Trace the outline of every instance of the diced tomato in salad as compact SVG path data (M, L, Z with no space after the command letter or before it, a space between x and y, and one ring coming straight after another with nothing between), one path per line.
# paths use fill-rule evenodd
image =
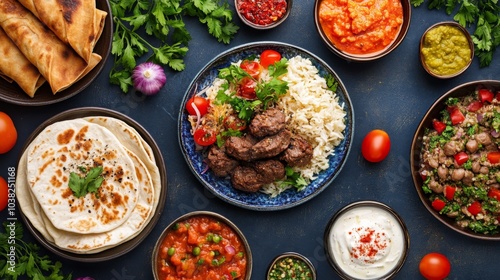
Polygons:
M462 151L454 155L454 158L457 164L460 166L467 162L469 159L469 157L467 153Z
M453 125L456 125L461 123L465 120L465 116L463 114L456 106L453 106L448 108L448 113L449 111L451 121Z
M487 102L491 103L493 101L494 95L492 91L488 89L480 89L478 92L478 97L480 101L484 103Z
M500 152L496 151L492 152L490 152L487 154L487 158L488 160L491 164L495 164L500 162Z
M467 209L471 214L475 216L481 212L482 210L482 206L480 202L478 201L474 201Z
M432 205L432 206L436 211L440 211L446 206L446 202L438 198L434 200L431 205Z
M456 187L453 186L449 186L449 185L445 187L444 192L446 199L451 201L452 200L453 200L456 190Z
M436 119L434 119L433 122L433 128L438 132L436 133L440 134L446 129L446 125L445 123L440 121Z

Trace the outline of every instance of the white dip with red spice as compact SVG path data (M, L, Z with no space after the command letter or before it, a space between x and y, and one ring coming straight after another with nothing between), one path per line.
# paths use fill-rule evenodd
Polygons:
M405 234L401 225L397 219L391 213L380 207L366 205L351 208L337 217L327 236L328 251L340 270L342 270L349 278L364 279L373 279L382 277L395 269L400 263L400 261L404 256L406 244L405 239Z

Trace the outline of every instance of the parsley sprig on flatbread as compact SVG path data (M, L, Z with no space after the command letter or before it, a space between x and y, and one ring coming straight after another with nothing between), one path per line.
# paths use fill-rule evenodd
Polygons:
M78 198L82 197L89 193L94 193L98 198L98 190L105 178L102 176L103 168L102 166L98 166L92 168L87 172L87 168L83 167L78 168L84 173L86 173L83 177L74 172L70 172L69 186L75 196Z

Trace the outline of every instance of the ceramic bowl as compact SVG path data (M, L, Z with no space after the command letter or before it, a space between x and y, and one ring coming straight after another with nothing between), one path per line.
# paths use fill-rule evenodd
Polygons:
M326 228L324 235L324 245L329 263L342 279L358 280L365 279L389 279L394 277L402 268L407 258L410 242L408 230L402 218L389 206L376 201L358 201L345 206L333 215Z
M354 128L354 111L347 91L341 80L331 67L320 58L308 51L296 46L279 42L264 41L245 44L230 49L217 56L199 71L187 89L184 97L180 104L178 123L180 148L188 165L198 180L214 195L231 204L244 208L259 211L272 211L281 210L297 206L311 199L326 189L341 171L347 159L352 143ZM297 56L309 59L315 67L319 70L318 74L323 77L332 75L338 83L336 94L339 104L342 104L346 113L345 119L344 139L337 145L329 158L329 167L318 174L317 178L311 182L302 192L294 189L288 189L274 197L262 192L249 193L238 190L232 187L230 179L218 177L211 171L207 169L202 150L196 147L191 130L192 126L188 119L188 113L185 107L187 102L196 92L209 87L218 76L219 70L248 57L257 56L267 49L271 49L280 53L283 57L288 59Z
M282 273L286 273L288 272L297 277L293 279L303 279L317 280L316 270L314 266L308 258L301 254L294 252L286 252L279 255L274 258L268 268L266 276L266 280L281 279L286 279L284 278L278 278L272 277L272 274L277 272ZM301 273L305 274L296 274L295 271L290 271L297 266L302 267ZM302 277L300 278L297 275L302 275ZM308 269L309 273L306 273Z
M472 94L480 88L486 88L490 89L494 92L500 91L500 81L496 80L478 80L458 85L442 95L431 105L421 120L416 130L411 144L410 157L410 164L413 181L417 193L422 203L431 215L447 227L454 231L469 237L485 240L491 240L500 241L500 233L494 234L487 234L477 233L469 229L461 227L458 225L454 218L439 214L432 206L432 202L429 197L422 188L424 181L420 173L421 163L422 165L421 153L423 146L423 138L426 130L433 128L433 120L441 118L442 111L447 109L445 102L449 97L463 97Z
M365 54L350 53L340 49L327 35L322 25L320 17L320 11L321 3L328 0L315 0L314 9L314 18L316 29L321 39L332 52L344 60L356 62L367 62L379 59L389 54L401 44L405 38L410 25L411 15L411 6L409 0L401 0L403 16L403 21L400 27L400 29L393 41L382 50Z
M194 211L180 216L170 223L163 231L159 237L153 249L151 261L152 261L152 270L155 280L166 279L161 277L159 270L160 270L164 261L169 262L161 257L162 253L161 250L162 244L167 236L179 228L180 223L186 224L195 221L192 219L208 219L217 223L221 223L229 228L223 228L219 231L214 232L214 236L221 232L225 232L227 235L230 232L238 238L240 243L243 248L243 255L246 259L246 269L244 277L238 278L244 280L250 280L252 275L252 266L253 264L251 248L243 233L231 220L220 214L209 211ZM210 229L204 234L208 235L213 232L209 232L215 229ZM202 253L201 251L198 261L203 260ZM220 240L219 244L225 244L225 240ZM233 260L237 257L234 255ZM223 235L221 239L225 239ZM177 241L175 242L179 243L182 241ZM198 233L201 235L205 233ZM220 255L224 258L223 254ZM199 246L203 246L201 243Z
M272 20L272 22L267 23L259 23L253 16L249 15L245 16L244 10L243 6L245 5L245 2L255 2L248 0L235 0L234 5L237 14L241 21L246 25L250 27L258 30L262 30L271 29L276 27L283 23L288 17L292 9L293 0L270 1L266 1L269 3L276 2L282 3L286 3L286 7L284 9L283 13L280 14L277 19Z
M436 23L429 27L423 34L420 40L419 48L420 54L420 62L425 71L435 78L446 79L455 77L466 71L473 61L474 53L474 44L468 31L463 26L456 22L450 21ZM440 63L440 64L433 65L428 63L426 57L430 57L433 53L440 52L449 56L450 45L449 44L456 41L449 38L441 37L448 42L446 45L433 43L431 47L430 41L425 38L432 32L437 32L444 27L453 28L461 33L466 40L466 42L460 41L456 43L466 46L461 52L463 52L462 57L457 54L455 59L449 63L449 66ZM456 68L457 61L461 64L461 68ZM464 51L467 49L469 55ZM427 51L423 51L423 49L427 49Z

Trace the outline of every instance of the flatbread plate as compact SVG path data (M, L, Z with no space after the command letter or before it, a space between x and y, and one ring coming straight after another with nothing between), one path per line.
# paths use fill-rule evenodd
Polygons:
M19 161L16 190L23 190L18 192L18 203L22 219L27 228L42 245L54 253L67 259L83 262L99 262L115 258L125 254L140 244L149 234L157 223L165 204L167 189L166 168L159 148L149 133L139 124L127 116L109 109L94 107L86 107L69 110L56 115L43 123L31 134L24 146ZM95 162L102 159L101 165L105 171L105 179L101 186L100 195L89 194L77 199L68 187L59 188L65 184L64 173L69 173L68 168L78 171L85 161ZM51 131L57 131L57 142L62 145L49 147ZM62 139L69 131L78 131L66 140ZM109 213L125 213L114 220ZM39 160L45 158L48 153L51 160L46 160L41 167ZM48 186L49 191L40 191L39 186ZM69 152L65 152L64 147L77 147ZM91 135L91 131L100 131L105 134ZM79 153L78 147L90 152ZM78 139L75 145L68 139ZM43 182L48 173L50 180ZM103 141L107 132L111 136ZM87 141L92 149L85 148ZM115 209L114 206L127 206ZM59 215L66 211L68 215ZM119 178L121 174L129 174ZM86 218L80 220L79 215ZM78 163L73 163L76 157ZM43 155L37 154L41 150ZM60 162L55 165L51 162ZM54 183L58 181L63 184Z

